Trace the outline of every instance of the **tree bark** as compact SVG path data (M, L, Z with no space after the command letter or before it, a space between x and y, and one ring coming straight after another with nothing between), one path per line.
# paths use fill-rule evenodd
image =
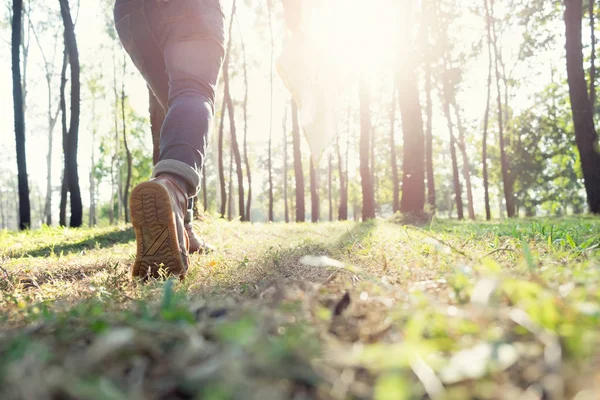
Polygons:
M249 87L245 44L243 39L243 35L241 35L241 45L243 60L243 69L244 87L245 89L244 94L243 107L244 129L243 147L244 155L244 160L247 177L248 191L246 205L245 216L246 221L251 222L252 188L251 168L249 160L247 136L248 128L248 97Z
M370 133L371 129L370 98L368 89L363 77L361 77L359 85L359 95L361 122L360 145L360 168L363 203L362 217L364 221L370 220L375 218L375 213L374 190L370 168Z
M487 90L486 105L484 117L484 127L482 145L482 157L483 175L484 195L484 199L486 216L486 220L491 220L491 211L489 193L489 187L488 168L487 161L488 157L487 152L487 143L489 123L491 97L492 77L492 51L491 24L488 1L484 0L484 4L486 13L487 47L488 49L488 71Z
M273 80L274 50L274 40L272 22L272 16L270 0L266 0L267 6L269 24L270 40L271 51L270 54L270 95L269 118L269 130L268 153L268 178L269 190L268 195L269 199L268 210L268 219L271 223L274 219L274 201L272 167L272 145L273 111Z
M121 106L122 118L123 140L125 151L126 152L127 168L126 180L124 190L123 200L125 211L125 222L130 223L129 197L129 193L131 184L132 174L132 156L131 152L129 148L127 137L127 130L125 106L125 86L126 64L126 60L124 55L123 64L123 71L121 93Z
M153 165L155 165L159 162L160 152L160 136L163 123L166 116L164 110L158 101L158 100L150 88L148 86L149 96L149 107L150 117L151 131L153 147Z
M332 167L333 169L332 162L332 155L330 152L328 159L328 194L329 216L329 221L332 222L333 220L333 210L332 189L332 172L333 174Z
M595 9L594 4L595 0L588 0L588 10L590 21L590 31L591 41L590 60L591 64L590 69L590 80L589 84L590 88L590 100L592 108L592 112L595 113L596 105L596 68L595 64L596 58L596 48L595 25Z
M429 44L430 14L430 2L427 0L422 2L424 34L423 45L425 52L424 68L425 76L425 109L427 121L425 136L425 155L426 165L427 187L427 202L433 211L436 207L436 198L435 183L433 163L433 144L432 123L433 119L432 94L431 53Z
M319 222L320 216L320 206L319 185L319 181L315 164L312 155L310 158L310 177L311 199L311 221L314 223Z
M300 130L298 118L298 109L294 100L292 98L292 112L293 134L294 169L295 173L295 184L296 222L305 222L305 205L304 180L300 142Z
M565 12L564 16L566 35L566 49L567 71L570 98L576 137L576 142L580 156L588 202L591 213L600 214L600 154L598 150L598 140L595 128L591 103L587 88L583 63L582 30L582 21L583 15L582 4L581 0L565 0Z
M467 193L468 207L469 219L474 220L476 218L474 210L473 196L471 180L471 176L469 160L468 154L466 150L465 133L462 123L459 110L455 97L453 95L453 106L455 113L457 127L459 134L459 141L458 146L461 152L463 161L463 167L462 171L464 180L465 180Z
M399 212L400 210L400 189L399 174L397 162L397 157L395 139L396 98L396 91L394 86L392 97L392 101L390 107L390 158L392 175L393 189L393 199L392 208L394 213Z
M505 142L503 121L504 117L502 110L502 105L500 81L499 60L499 51L497 43L497 38L494 19L494 0L491 0L491 13L490 17L492 26L492 42L495 58L496 83L497 89L498 117L501 166L505 202L508 218L514 218L514 211L512 190L510 176L508 159L505 148Z
M237 178L238 192L239 214L241 221L246 221L244 203L245 205L244 182L241 156L237 136L235 118L235 111L230 89L230 84L229 69L232 40L232 32L233 22L236 10L236 2L234 0L229 28L229 39L225 65L223 69L223 75L225 94L225 101L227 104L231 139L231 143L230 143L235 161ZM233 199L233 195L230 191L230 195Z
M410 66L406 66L399 75L398 82L399 103L402 119L404 144L403 149L403 163L402 196L400 208L403 213L423 213L425 203L425 146L421 108L419 97L418 81L414 69Z
M221 111L221 117L219 125L218 144L218 169L220 188L220 195L221 199L220 210L220 218L225 218L226 209L227 205L227 197L225 177L224 169L223 150L224 128L224 121L226 109L226 103L227 102L223 101Z
M12 40L11 44L12 54L13 103L14 107L14 122L16 146L18 174L19 214L19 229L23 230L31 228L31 217L27 168L26 162L25 131L23 88L21 80L20 49L21 40L23 5L21 0L14 0L12 11Z
M290 222L289 210L288 197L288 154L287 131L287 115L288 107L285 107L283 121L282 125L283 137L283 186L284 208L284 214L285 222L288 223Z
M65 30L65 41L69 59L71 75L71 102L70 106L71 110L67 144L67 170L71 209L70 226L75 228L81 227L83 210L79 181L77 159L80 107L80 70L79 57L73 21L72 20L68 0L60 0L61 13Z
M68 196L67 152L68 150L67 142L68 136L67 124L66 93L65 95L67 81L66 74L68 62L68 52L67 54L66 43L63 52L63 63L61 73L60 98L61 121L62 135L63 163L63 173L61 183L61 192L59 210L59 225L64 228L67 224L66 219L66 211Z
M453 181L458 218L460 220L464 219L464 215L462 197L462 192L459 173L456 150L456 141L450 108L450 98L451 96L450 91L452 90L448 81L448 73L446 57L444 55L443 66L443 72L442 70L443 77L442 104L448 127L450 142L450 150L452 163Z
M340 202L338 210L338 220L343 221L348 220L348 197L346 176L345 174L344 167L339 139L339 136L336 140L337 153L338 159L338 168L340 183ZM348 130L348 136L350 133Z

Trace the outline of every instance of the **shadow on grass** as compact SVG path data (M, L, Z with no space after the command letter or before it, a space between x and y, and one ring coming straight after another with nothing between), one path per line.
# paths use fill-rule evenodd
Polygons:
M324 282L330 277L333 271L327 266L319 267L302 265L299 260L304 256L324 256L336 258L350 246L364 247L367 240L377 225L376 221L358 223L339 236L332 236L329 240L317 238L294 242L282 246L272 247L253 263L256 267L247 273L242 272L238 282L220 289L231 290L231 286L242 286L246 288L256 287L260 292L260 288L271 284L275 281L281 281ZM245 292L251 295L253 293Z
M41 246L30 250L19 252L15 252L9 255L14 258L27 257L39 258L40 257L48 257L54 254L60 255L61 254L66 255L68 254L79 253L84 250L92 250L98 248L107 248L119 243L122 244L131 242L135 240L135 234L132 228L114 231L98 235L94 235L78 241L70 243L53 244Z

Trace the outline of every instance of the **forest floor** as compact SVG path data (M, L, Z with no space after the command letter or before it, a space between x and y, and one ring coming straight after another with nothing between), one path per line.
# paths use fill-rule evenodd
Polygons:
M0 232L0 399L344 399L348 398L403 399L597 399L600 386L600 219L583 218L462 223L435 219L425 226L403 225L399 219L367 223L275 224L245 224L209 220L198 224L198 231L218 249L213 254L193 256L193 266L186 280L135 284L128 278L136 247L133 231L126 226L76 230L51 228L22 233Z

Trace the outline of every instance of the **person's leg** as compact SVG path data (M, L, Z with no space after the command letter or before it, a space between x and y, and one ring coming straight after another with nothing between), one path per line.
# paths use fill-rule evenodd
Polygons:
M138 244L138 249L133 271L134 276L150 274L156 276L159 265L163 265L171 273L182 275L187 271L187 251L189 244L183 222L188 199L196 194L200 182L199 175L202 167L214 101L214 91L223 55L223 15L217 0L182 0L166 2L162 0L118 0L115 9L115 22L122 42L162 107L168 110L161 134L161 146L159 160L154 169L152 180L138 185L132 193L131 201L132 219ZM169 80L164 80L165 70Z

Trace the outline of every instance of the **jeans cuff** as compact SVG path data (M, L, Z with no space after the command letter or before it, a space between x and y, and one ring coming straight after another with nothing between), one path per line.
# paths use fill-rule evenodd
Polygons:
M199 190L200 180L200 174L193 168L187 164L177 160L168 159L166 160L161 160L155 165L152 177L155 178L163 174L170 174L175 175L185 182L189 197L194 197Z

